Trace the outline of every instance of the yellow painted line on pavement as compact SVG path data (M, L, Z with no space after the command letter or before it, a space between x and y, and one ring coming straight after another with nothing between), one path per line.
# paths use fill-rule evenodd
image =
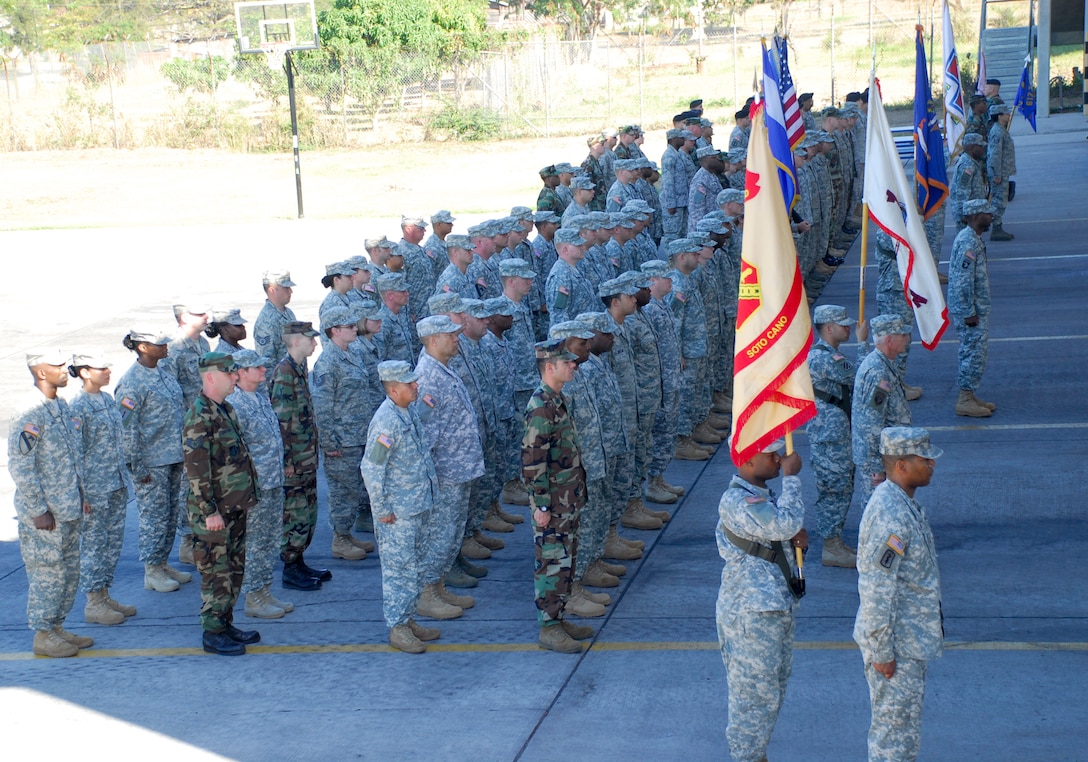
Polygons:
M1000 652L1088 652L1088 642L1024 642L966 641L962 642L946 642L944 650ZM371 644L329 644L325 645L302 645L248 646L247 653L254 655L385 653L399 653L387 645ZM599 642L593 644L592 651L613 652L639 652L718 651L720 646L716 641L664 642ZM81 650L77 658L83 659L104 658L141 658L210 656L199 648L113 649L92 649ZM427 651L434 653L502 653L541 652L536 643L484 644L438 644L430 643ZM794 644L794 650L817 651L857 651L857 645L851 641L799 641ZM37 656L29 652L0 654L0 662L22 661L49 658Z

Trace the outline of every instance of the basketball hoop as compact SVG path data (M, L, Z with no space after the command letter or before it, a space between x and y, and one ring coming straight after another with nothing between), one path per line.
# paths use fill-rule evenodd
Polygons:
M269 67L272 71L279 71L284 69L286 55L292 46L291 42L261 42L260 49L265 56Z

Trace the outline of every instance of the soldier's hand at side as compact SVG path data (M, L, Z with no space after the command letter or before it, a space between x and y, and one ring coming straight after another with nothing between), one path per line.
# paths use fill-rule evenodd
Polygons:
M50 510L34 518L34 527L39 530L50 531L54 530L56 526L54 517Z
M149 474L143 478L139 479L140 484L149 484L152 482L152 478L151 474Z
M395 523L396 517L394 513L390 513L388 516L382 517L378 519L379 522L384 524L391 525Z
M221 515L216 513L206 517L205 522L206 528L210 531L221 531L225 529L225 523Z
M881 483L886 480L886 473L882 471L872 475L871 480L871 484L874 488Z
M807 233L811 228L811 222L803 221L797 224L797 228L800 233Z
M293 477L295 474L295 467L292 465L286 465L284 471L285 477Z
M896 671L896 662L894 659L886 663L873 663L872 666L875 670L881 674L887 679L891 679L894 675Z
M550 513L546 511L534 510L533 513L533 520L536 525L541 528L544 528L548 526L550 519Z
M85 501L83 504L83 514L90 515L92 511L91 503Z
M790 540L792 546L799 548L804 552L807 552L809 545L807 530L803 528Z
M342 456L342 450L334 450L332 451L326 451L325 453L326 457L335 457L337 458Z
M857 324L855 331L856 336L859 342L864 342L868 340L869 336L869 327L867 321L862 321Z
M674 215L676 212L676 208L668 208L667 211L669 215Z
M966 318L964 321L967 326L973 327L977 327L979 324L979 319L977 315Z
M780 463L783 476L795 476L802 470L802 461L798 453L795 451L788 455L780 458Z

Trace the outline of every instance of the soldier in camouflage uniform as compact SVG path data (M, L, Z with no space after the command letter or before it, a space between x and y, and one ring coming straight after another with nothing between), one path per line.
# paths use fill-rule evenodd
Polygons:
M564 619L564 611L571 592L574 559L577 553L577 533L579 514L586 502L586 478L574 427L562 391L564 385L572 379L576 370L576 356L564 350L562 339L537 343L535 350L542 379L525 412L525 428L521 447L523 477L530 491L535 549L534 588L540 626L539 643L542 648L564 653L581 653L582 645L575 641L593 636L591 627L572 624Z
M716 531L717 550L724 563L716 609L718 636L728 681L728 726L726 732L731 758L740 762L764 760L785 694L791 671L796 609L800 595L794 593L784 574L795 575L794 548L808 549L807 534L803 527L804 511L799 474L802 462L796 452L784 457L778 453L785 443L778 439L743 462L719 501L719 520ZM783 476L780 497L766 483L781 472Z
M615 162L615 167L617 179L607 191L605 212L619 212L629 200L641 198L635 186L635 180L640 171L636 168L639 164L638 160L620 159Z
M425 253L431 260L434 271L434 275L437 279L444 270L448 262L447 240L452 230L456 218L447 210L440 210L430 216L432 233L422 245Z
M248 322L242 317L239 309L234 308L227 310L214 310L204 333L208 338L220 338L213 351L228 354L232 354L243 349L240 343L248 336L244 325Z
M18 521L20 548L28 580L27 609L28 627L35 632L32 651L39 655L58 657L76 656L80 648L93 646L93 639L68 633L62 626L73 605L79 581L81 522L91 508L84 491L84 462L78 422L57 390L67 384L70 357L54 350L27 354L26 360L36 388L17 404L10 423L8 443L8 469L15 486L14 500Z
M536 206L537 211L551 211L558 215L562 214L567 205L556 190L560 184L560 179L555 165L549 165L538 170L543 186L538 195Z
M875 245L878 263L878 277L876 298L878 311L882 314L893 314L898 316L909 332L914 324L914 313L905 296L897 259L898 243L878 227L875 238ZM923 390L921 386L906 385L905 378L910 349L909 341L902 353L894 360L900 374L904 379L903 386L908 401L918 399L921 395Z
M438 478L426 445L423 425L412 404L418 398L417 375L405 361L386 361L379 365L379 375L387 394L371 422L366 435L366 454L360 468L372 496L378 541L381 553L383 614L390 631L389 645L408 653L422 653L427 649L423 642L438 639L437 629L421 627L412 620L421 591L428 556L427 533L438 498Z
M689 157L681 152L687 140L684 130L670 128L667 132L667 147L661 159L662 176L660 199L663 212L663 227L662 246L684 234L687 229L687 213L688 193L693 170Z
M687 232L696 230L697 225L704 215L716 208L716 196L723 190L719 177L724 168L720 152L712 146L696 150L696 155L700 168L693 177L690 183L687 207L688 211Z
M608 139L604 134L590 135L586 141L589 148L589 153L581 165L584 175L594 185L594 194L588 205L590 211L605 211L607 192L613 179L609 177L602 165L602 159L607 151L606 143Z
M327 569L313 569L305 564L304 555L312 540L317 518L317 473L319 462L318 438L305 363L315 350L317 333L310 322L294 321L284 325L283 340L288 353L273 372L270 383L271 404L279 422L281 437L284 444L284 495L283 534L280 546L280 557L284 564L282 582L285 588L308 591L316 590L333 575Z
M562 228L556 232L554 240L558 258L548 274L545 287L545 301L551 325L569 320L581 312L595 309L599 301L589 282L580 270L579 264L585 256L585 248L588 242L580 236L577 230Z
M436 281L435 294L444 293L452 293L457 294L463 298L475 298L478 292L474 283L468 279L467 272L474 259L474 248L471 238L466 235L451 235L446 239L447 257L448 264Z
M399 359L414 365L416 355L418 351L418 340L414 331L414 324L409 322L409 315L407 307L410 296L403 274L398 273L388 273L378 277L375 282L382 304L380 315L382 330L375 338L381 360Z
M964 218L968 225L956 235L949 266L948 309L955 321L959 338L957 384L959 395L955 408L955 414L973 417L989 417L996 408L995 404L978 399L975 393L981 382L988 354L988 334L991 300L986 247L981 237L988 227L992 218L991 207L985 199L976 199L964 203Z
M290 272L285 270L271 270L263 272L262 285L266 300L254 324L253 331L255 350L268 360L269 382L275 368L287 355L282 336L283 326L296 319L292 310L287 306L292 298L292 289L297 285L291 279Z
M870 328L876 348L861 361L856 374L851 408L852 457L859 470L859 478L863 499L867 501L875 486L884 480L885 476L879 454L880 431L889 426L910 426L912 421L903 386L901 374L894 361L910 340L909 329L898 316L883 314L870 319Z
M404 270L409 298L407 309L409 321L413 323L426 316L426 301L434 292L438 274L445 266L445 260L438 260L442 265L436 269L437 253L429 253L419 245L423 241L427 224L421 217L413 215L402 215L401 221L402 239L396 244L396 251L404 257Z
M983 137L975 133L967 133L962 138L963 150L953 166L950 187L949 204L950 212L957 231L961 231L966 226L962 220L964 202L974 199L987 199L989 192L989 187L984 160L986 143Z
M236 388L226 399L234 411L241 428L242 438L250 454L257 477L258 503L246 515L246 548L244 576L240 592L245 595L245 616L270 619L280 618L295 608L290 602L277 600L271 593L274 566L279 554L283 533L284 495L284 447L279 422L266 394L258 389L266 375L265 360L253 350L243 350L234 355L238 376Z
M932 446L926 429L891 426L881 432L880 450L888 479L877 487L866 506L860 529L858 551L858 587L860 604L852 634L863 655L865 677L869 687L872 717L868 737L869 760L913 760L919 755L927 663L942 654L944 634L939 572L934 540L925 510L914 497L917 488L929 485L940 449Z
M102 389L110 382L110 363L94 355L75 355L69 370L72 377L82 380L83 388L70 406L72 416L81 422L79 429L84 455L84 494L92 509L82 518L80 586L87 596L84 617L86 622L109 625L122 623L125 618L136 614L136 607L122 605L111 598L109 592L122 548L128 492L124 463L123 434L120 410L113 398Z
M353 280L355 269L347 260L330 263L326 267L326 273L321 280L322 286L329 290L319 307L319 321L331 310L351 309L352 300L347 294L353 290ZM323 347L328 344L324 338L322 342Z
M537 232L531 243L531 255L529 261L536 275L533 281L531 305L533 310L533 324L535 337L541 340L546 336L549 321L545 299L545 284L552 267L558 258L554 237L560 223L560 217L552 212L539 212L534 215L534 222Z
M190 485L187 508L194 536L193 550L195 563L201 575L203 647L206 652L224 655L240 655L246 652L245 645L260 642L259 632L240 630L233 625L233 611L244 577L246 544L247 512L259 502L256 472L242 436L241 427L231 405L225 401L236 384L236 367L230 355L210 352L200 358L198 366L202 381L202 391L186 415L183 436L186 475Z
M744 108L735 113L735 126L731 132L729 142L728 149L733 150L739 148L747 148L751 130L750 107L746 104Z
M967 134L976 133L983 137L984 142L988 135L989 129L988 106L985 96L979 95L975 95L970 98L969 105L970 112L968 115L965 130Z
M990 184L990 198L993 209L993 220L990 241L1004 241L1011 240L1015 237L1003 229L1002 225L1004 212L1009 198L1009 182L1012 175L1016 174L1015 148L1013 140L1007 129L1013 115L1007 105L1000 103L989 106L991 124L988 135L987 168Z
M561 216L561 222L564 228L569 226L569 221L576 217L589 214L593 211L592 207L593 197L596 191L596 186L591 178L583 173L574 177L571 182L572 201L566 208Z
M184 506L180 501L187 495L188 487L183 485L182 427L186 411L182 389L162 361L167 358L169 338L163 333L135 330L128 333L123 341L125 347L137 353L137 360L122 377L116 387L116 397L123 423L125 462L132 477L139 515L138 556L145 565L145 588L165 592L176 591L181 583L190 581L191 575L171 568L167 562L176 529L180 522L189 523L181 516Z
M706 416L702 403L702 388L706 383L705 367L708 348L706 317L701 295L692 277L698 265L698 257L703 247L688 238L674 240L670 245L670 255L673 266L671 277L673 286L666 303L673 313L680 342L682 373L681 387L686 392L682 397L677 427L676 458L692 459L693 451L699 449L697 441L693 439L693 433L709 445L716 445L721 440L703 427L695 432Z
M470 228L470 234L475 245L473 262L469 267L467 273L468 280L475 286L476 294L473 298L491 298L501 293L501 280L499 275L500 245L504 248L509 238L510 226L501 220L490 220L476 227L476 234L472 234L473 228Z

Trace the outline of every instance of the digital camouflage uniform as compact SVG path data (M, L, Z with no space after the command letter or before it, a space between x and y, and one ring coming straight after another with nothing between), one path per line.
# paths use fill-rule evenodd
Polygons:
M280 549L281 559L287 564L294 563L308 548L312 540L317 518L317 472L319 461L317 431L305 367L297 363L288 355L275 369L270 386L271 405L278 419L284 448L284 466L293 468L293 474L285 477L284 487L283 534Z
M735 475L720 500L716 540L719 554L724 562L716 608L717 628L722 657L727 672L729 721L726 733L731 757L738 762L753 762L764 759L785 694L792 667L796 602L778 564L743 552L726 536L726 528L738 537L784 553L794 573L794 554L789 542L802 528L804 513L800 478L786 475L782 480L782 495L777 497L772 490L756 486Z
M502 485L497 479L503 458L500 449L498 414L493 388L496 373L489 355L478 340L470 339L462 333L458 337L460 350L459 355L469 375L462 375L476 411L483 452L484 474L473 482L470 493L469 512L465 530L466 536L470 536L481 529L491 502L497 497Z
M186 415L183 437L186 473L190 487L187 508L194 536L193 549L194 562L201 575L201 595L203 603L200 615L202 627L208 633L219 633L232 626L234 608L244 578L246 539L246 513L258 503L256 473L243 439L240 425L229 403L218 404L201 393ZM217 512L225 523L224 530L212 531L206 527L206 519Z
M707 323L701 294L692 277L674 269L670 273L673 284L672 291L666 296L666 302L672 311L680 342L680 351L685 365L679 387L685 392L681 395L680 412L677 428L679 436L690 436L695 427L704 420L709 409L709 391L706 387L706 359L708 351Z
M267 298L253 326L253 334L255 350L268 361L268 379L269 383L277 365L287 356L287 351L282 334L283 328L287 323L297 321L292 309L286 306L281 313Z
M707 214L718 209L716 201L717 196L723 189L720 179L701 166L690 181L687 206L687 232L695 231L699 221Z
M188 522L182 515L184 506L180 501L188 492L188 486L183 484L183 467L182 428L186 411L182 390L176 380L160 366L149 368L137 363L133 364L116 385L115 393L122 420L125 461L132 476L139 515L139 531L138 552L139 560L148 565L157 566L165 563L173 545L175 529L180 522Z
M409 302L405 309L412 324L428 315L427 301L435 292L437 277L435 262L437 258L436 253L429 253L420 246L402 239L397 245L396 250L404 255L405 278L409 295ZM448 262L448 257L444 260Z
M948 303L949 311L954 318L959 339L957 385L959 389L975 392L980 384L988 356L988 332L991 301L986 245L978 234L968 227L960 231L955 238L949 266ZM973 316L978 318L978 326L968 326L964 321Z
M484 300L502 295L502 286L499 265L501 260L498 253L486 259L476 254L466 273L469 280L476 287L476 294L473 298Z
M884 471L879 449L880 433L883 428L890 426L911 426L911 414L906 400L900 373L894 362L889 360L879 349L874 349L860 363L855 379L851 411L852 447L853 460L860 471L860 486L863 492L863 499L867 501L872 492L871 476Z
M627 318L621 326L609 315L614 342L611 351L602 356L613 372L620 394L619 423L623 429L627 444L618 464L613 482L615 501L609 524L613 524L620 518L629 500L641 497L641 485L636 483L636 469L635 462L639 436L638 415L638 384L631 340L628 335Z
M85 592L94 592L113 585L115 571L122 549L128 492L125 476L122 421L120 411L114 399L106 391L91 395L82 389L70 406L71 415L82 423L79 428L84 456L83 498L91 505L91 512L83 516L80 555L80 587Z
M15 486L14 502L18 521L20 548L28 580L27 615L29 630L48 632L62 625L73 605L80 579L80 535L84 501L82 444L77 424L66 402L60 397L51 400L35 389L17 403L10 424L8 443L8 469ZM49 511L54 516L55 530L35 529L34 519Z
M456 294L466 299L477 298L478 291L474 283L468 279L467 274L462 272L458 267L451 262L443 271L437 280L434 295L441 293L451 293Z
M425 567L429 559L428 530L435 527L432 515L439 497L438 478L425 442L423 426L413 407L401 408L388 398L379 407L366 434L366 455L362 458L361 471L372 497L376 534L381 558L383 605L383 614L388 627L406 624L413 613L425 582ZM395 520L391 525L380 520L395 515Z
M861 521L857 555L858 585L860 604L852 636L861 649L871 699L872 717L868 738L869 760L890 762L916 759L919 750L927 661L939 656L943 649L943 620L940 597L940 580L934 541L924 508L894 483L886 480L875 488ZM884 663L896 661L896 671L890 681L872 667L872 663Z
M989 192L989 184L986 174L984 160L976 160L967 153L961 153L953 166L950 188L949 204L950 212L957 231L962 230L965 226L962 220L963 202L974 199L987 199Z
M634 497L641 496L642 486L647 477L653 454L653 431L657 412L662 408L663 386L661 372L660 342L644 308L625 318L623 329L628 338L634 365L636 386L637 431L634 452Z
M558 257L554 241L548 240L538 234L533 240L531 246L532 257L528 260L536 273L532 288L535 295L534 303L540 305L533 310L534 334L538 340L542 340L546 336L549 325L545 295L545 287L548 276Z
M433 232L423 243L422 247L432 264L436 278L441 275L449 261L446 241Z
M418 350L417 346L418 340L414 331L413 325L409 320L408 308L402 308L396 315L383 303L377 319L381 320L383 329L373 338L379 349L379 355L382 361L393 360L403 360L414 366Z
M997 227L1001 226L1005 209L1008 202L1009 184L1010 177L1016 173L1015 148L1013 139L1007 130L995 121L989 129L986 165L990 186L990 202L993 209L993 225ZM999 176L1000 182L995 181Z
M669 145L662 156L661 163L662 174L660 196L663 218L663 233L661 242L664 246L670 241L683 236L687 229L687 211L688 195L691 176L691 161L678 149ZM674 209L673 213L669 214L669 209Z
M587 565L602 557L609 528L624 511L627 503L623 478L618 473L623 464L631 462L634 442L628 438L628 429L624 421L624 407L621 388L615 373L605 357L592 354L579 367L577 374L582 375L594 398L600 422L605 460L605 482L600 504L601 510L583 511L579 521L587 525L579 528L579 552L585 556ZM587 544L582 544L583 535Z
M574 560L574 581L580 581L590 565L601 553L607 536L608 520L612 505L611 484L605 480L608 473L603 441L604 433L593 385L582 370L583 364L575 374L571 382L564 385L563 393L578 437L579 450L586 475L587 492L586 502L581 511L576 532L578 552Z
M642 311L652 326L657 340L657 347L661 361L662 405L654 416L652 456L647 475L652 478L662 476L672 459L676 444L677 427L680 405L680 386L681 370L679 340L671 309L660 299L652 298Z
M878 228L876 236L876 251L878 263L878 278L876 299L878 308L878 314L890 314L898 316L906 326L911 327L914 322L914 313L905 296L903 282L899 271L894 240L886 233ZM911 348L909 343L904 352L896 357L895 363L901 375L905 375Z
M546 510L549 515L548 525L542 528L533 524L535 551L534 582L538 619L541 625L556 625L562 620L565 606L571 592L574 559L577 554L577 533L579 514L586 501L586 473L582 463L574 426L563 395L542 382L531 397L525 415L525 429L522 441L522 473L529 490L531 506L536 510Z
M579 270L561 259L557 259L547 277L545 288L545 299L551 325L572 320L579 314L600 308L600 301L588 280Z

